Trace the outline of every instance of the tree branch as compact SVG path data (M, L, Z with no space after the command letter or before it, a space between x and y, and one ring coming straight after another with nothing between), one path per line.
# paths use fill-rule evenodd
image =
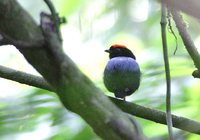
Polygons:
M162 0L161 5L161 22L160 20L161 28L162 44L163 52L163 56L165 69L166 81L166 117L168 129L169 139L171 140L175 139L173 137L173 128L172 130L173 125L171 111L171 82L170 69L168 57L168 53L167 38L166 33L167 17L167 12L166 3L165 5L164 0Z
M60 19L57 12L56 12L55 8L53 4L50 0L44 0L44 1L47 5L49 8L51 12L52 21L53 19L55 26L54 24L55 28L55 29L60 40L61 42L62 40L62 38L60 30L60 22L61 24ZM66 21L65 22L67 21L63 18L62 17L62 21Z
M165 0L166 3L171 7L175 9L180 10L190 15L199 19L200 19L199 8L200 10L200 4L199 0Z
M32 75L27 73L11 69L12 68L6 68L8 67L2 66L0 64L0 77L6 79L7 79L18 82L22 84L24 84L35 87L48 90L51 91L53 91L53 88L48 84L46 80L39 76Z
M128 102L127 102L111 97L109 97L112 101L116 105L125 112L144 119L152 121L158 123L165 124L166 126L166 113L161 111L146 107L134 103ZM49 84L41 77L28 74L24 72L18 71L9 68L3 67L5 66L0 66L0 77L18 82L24 84L44 89L51 91L53 91L53 90ZM183 130L200 135L200 122L195 121L190 119L174 115L172 115L173 125L173 127Z
M110 139L117 140L140 140L139 135L136 130L134 126L128 116L118 108L105 96L103 92L94 85L91 80L86 77L77 67L68 56L63 53L61 43L58 36L55 36L55 33L51 32L42 32L41 29L24 9L18 4L16 0L0 0L0 31L6 34L14 39L32 43L34 42L38 42L38 40L43 40L44 44L41 48L35 49L20 48L19 46L16 46L19 51L23 54L25 58L44 78L51 86L54 90L62 102L65 107L69 110L79 115L93 128L94 132L102 138L106 140ZM58 53L62 55L58 56Z
M200 78L200 74L199 70L195 70L192 74L193 77L196 78Z
M194 43L192 39L187 30L187 26L182 17L178 11L172 8L171 11L171 13L175 22L177 28L184 44L188 52L194 63L194 64L198 70L193 72L193 76L197 78L200 77L200 56Z
M0 32L0 45L13 45L17 47L24 48L39 48L43 46L45 44L43 44L44 42L42 40L37 42L32 43L18 40L16 40L2 32Z

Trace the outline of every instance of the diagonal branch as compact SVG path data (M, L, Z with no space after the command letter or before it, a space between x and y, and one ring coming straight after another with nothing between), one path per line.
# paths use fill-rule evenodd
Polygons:
M200 10L200 4L199 0L165 0L165 1L169 6L174 8L175 9L183 11L183 12L192 16L198 19L200 19L199 8Z
M22 8L16 0L0 0L0 31L6 34L16 40L21 40L25 42L38 42L38 40L42 40L44 43L41 48L35 49L21 48L18 46L16 46L18 50L22 53L25 58L44 78L51 86L54 90L65 107L67 109L81 116L93 129L93 131L103 139L126 140L139 140L139 135L128 115L123 112L110 101L103 93L100 89L96 87L92 81L81 72L70 58L63 53L62 48L62 43L59 39L58 35L54 31L53 32L48 24L46 29L42 28L42 26L38 26L31 16Z
M171 8L171 13L175 22L177 28L184 44L186 49L187 49L188 52L193 61L195 66L198 70L193 72L193 76L197 78L198 77L200 77L200 54L199 54L195 45L189 33L188 32L186 23L184 21L182 16L179 11L175 10L176 9Z
M42 40L41 40L37 42L33 42L33 43L17 40L16 40L2 32L0 32L0 45L9 45L11 44L17 47L24 48L40 48L44 45Z
M45 89L51 91L53 91L52 87L48 84L46 80L39 76L37 76L30 74L20 71L19 71L9 68L0 65L0 77L6 79L7 79L18 82L24 84L39 88Z
M166 125L166 113L161 111L146 107L133 103L127 102L111 97L109 97L112 101L116 105L125 112L141 118ZM49 84L41 77L28 74L24 72L18 71L2 66L0 66L0 77L18 82L24 84L44 89L51 91L53 91L53 90ZM176 128L178 128L189 132L199 134L200 136L200 122L195 121L190 119L174 115L172 115L173 125Z

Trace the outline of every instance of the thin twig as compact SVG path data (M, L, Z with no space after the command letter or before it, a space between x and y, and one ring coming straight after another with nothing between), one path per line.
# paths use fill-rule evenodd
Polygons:
M182 17L179 11L175 10L176 9L171 9L171 13L175 22L177 28L184 44L189 54L193 61L195 66L198 70L198 71L194 72L198 75L200 75L196 73L200 73L200 56L194 43L192 39L187 30L187 26ZM195 76L194 74L193 76Z
M173 126L171 112L171 83L170 70L168 56L167 42L166 31L167 18L165 17L167 17L166 12L166 6L162 0L161 10L162 8L161 23L160 21L161 26L162 42L163 50L163 54L165 66L166 80L167 87L166 96L166 118L168 127L168 131L170 140L173 140L173 132L172 128Z
M159 123L167 125L166 124L166 113L161 111L146 107L133 103L125 101L120 100L112 97L109 97L117 106L125 112L141 118L142 118ZM13 69L2 66L0 66L0 77L14 81L31 86L40 88L45 89L50 91L54 91L53 90L49 84L41 77L32 75L24 72L13 70ZM186 118L174 115L172 115L173 122L173 126L176 128L178 128L192 133L199 134L200 136L200 122L196 121Z
M51 91L53 91L52 87L46 82L46 80L39 76L37 76L23 72L19 71L9 68L8 68L4 66L0 66L0 77L3 78L18 82L24 84L39 88L45 89Z
M61 18L57 15L59 14L57 13L53 4L51 1L52 0L44 0L44 1L47 5L51 12L52 19L54 22L57 34L58 34L60 41L62 41L62 38L60 30L60 25L61 23L65 23L66 22L65 18Z
M175 55L178 49L178 40L176 35L173 29L171 21L171 14L169 9L167 6L167 14L168 24L168 28L170 32L171 34L172 32L173 37L174 35L176 46L175 45L174 55Z

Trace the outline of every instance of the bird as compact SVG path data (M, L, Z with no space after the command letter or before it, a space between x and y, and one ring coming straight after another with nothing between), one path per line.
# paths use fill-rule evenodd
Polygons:
M105 86L110 92L114 93L115 97L118 98L125 100L125 97L130 95L134 93L139 87L140 83L141 73L139 65L136 61L136 58L134 54L124 45L118 44L114 44L107 50L104 51L108 53L109 53L109 58L110 58L105 68L103 75L103 81Z

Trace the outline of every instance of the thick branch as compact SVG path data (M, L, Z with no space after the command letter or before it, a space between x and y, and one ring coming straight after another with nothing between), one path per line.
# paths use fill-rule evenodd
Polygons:
M109 97L117 106L125 112L141 118L163 124L167 125L166 124L166 113L164 112L153 109L138 105L134 103L127 102L119 100L115 98ZM52 89L46 81L41 77L36 76L32 75L23 72L17 71L9 68L3 67L5 66L0 66L0 77L18 82L32 86L44 89L51 91L53 91ZM193 133L200 134L200 122L195 121L190 119L174 115L172 115L173 122L173 126L176 128L177 128ZM29 80L26 79L28 78Z
M44 45L43 42L44 44L43 40L36 42L32 42L32 44L29 42L28 42L17 40L14 39L2 32L0 32L0 45L9 45L11 44L18 47L23 48L36 48L41 47Z
M34 42L43 41L45 45L37 49L20 48L20 46L16 46L26 59L44 78L51 86L55 90L59 97L62 102L67 109L74 112L78 114L92 127L96 134L97 134L104 139L122 140L139 140L138 135L129 117L118 108L105 96L103 92L94 85L86 76L81 73L73 62L62 52L60 44L53 35L50 35L48 40L43 35L41 29L30 16L15 0L0 0L0 31L11 37L16 40L33 43ZM58 56L54 51L58 51L62 55ZM52 46L57 47L52 50Z

